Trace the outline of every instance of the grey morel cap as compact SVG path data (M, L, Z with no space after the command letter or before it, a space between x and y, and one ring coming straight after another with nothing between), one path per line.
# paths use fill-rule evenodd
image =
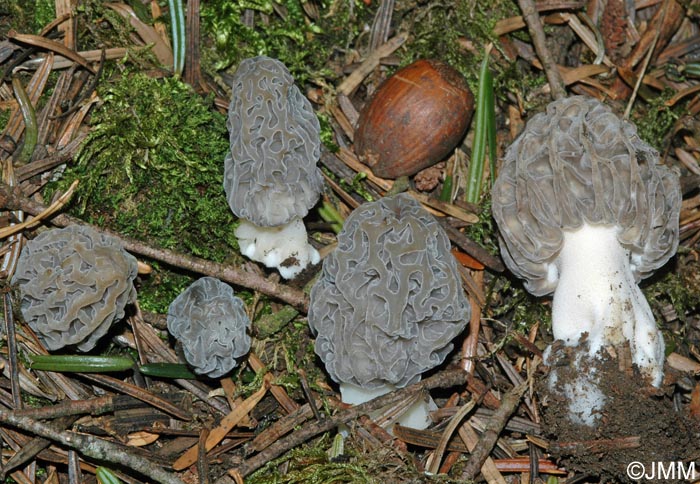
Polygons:
M221 377L232 370L237 365L237 359L249 352L251 340L247 333L250 323L242 300L234 295L233 288L214 277L203 277L192 284L170 304L167 317L168 330L181 344L186 361L191 365L196 373L215 378Z
M574 96L550 103L545 112L533 116L523 132L507 150L498 178L492 190L492 211L500 231L501 253L508 268L519 277L525 279L527 289L537 296L553 292L557 284L556 271L551 268L562 246L563 231L573 231L585 224L619 227L618 240L630 253L632 271L637 282L663 265L677 250L681 193L678 174L660 163L657 151L640 139L635 126L614 114L608 106L593 98L582 96Z
M322 186L322 175L316 164L320 156L320 125L310 103L299 90L287 68L278 60L259 55L241 62L233 78L232 98L228 114L228 128L230 132L230 150L224 162L224 186L229 204L234 214L260 226L277 226L285 224L294 218L303 218L319 199Z
M454 258L450 251L450 241L439 223L408 194L400 194L361 205L350 214L339 234L337 248L324 260L322 274L311 291L308 318L311 329L317 334L315 349L335 382L353 384L368 389L381 387L388 383L401 387L418 381L422 373L442 363L453 346L451 341L462 332L469 320L470 308L462 288L460 275Z
M137 274L137 260L125 251L116 239L86 226L73 225L62 229L50 229L27 242L20 255L12 281L19 289L21 296L20 308L24 318L50 352L66 346L76 346L79 351L90 351L114 322L123 319L125 312L125 306L136 298L133 282Z

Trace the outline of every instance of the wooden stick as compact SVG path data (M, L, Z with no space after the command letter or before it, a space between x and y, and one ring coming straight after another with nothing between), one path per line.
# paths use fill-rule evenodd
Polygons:
M297 309L305 313L308 309L308 297L300 290L247 271L238 267L217 263L204 259L151 246L132 238L125 237L115 232L98 227L92 226L97 231L108 234L117 240L127 251L197 273L212 276L227 282L254 290L286 302ZM0 183L0 209L15 210L21 210L32 215L37 215L46 209L44 205L36 202L26 197L18 187L11 187L4 183ZM90 225L75 217L61 214L53 217L50 221L55 226L64 227L75 224Z
M84 455L102 461L121 465L128 469L133 469L156 482L164 484L184 484L184 482L175 475L164 470L154 463L132 452L126 447L88 435L67 431L58 431L43 423L26 417L20 417L11 412L0 409L0 423L21 429L34 435L54 441L68 448L77 450Z
M489 420L483 433L465 466L460 479L467 481L473 481L481 470L481 469L496 443L499 435L505 426L508 419L518 406L521 399L528 387L527 381L518 385L503 396L500 407L494 413L493 418Z
M533 0L518 0L518 3L523 13L523 17L528 27L529 32L534 44L535 50L543 65L548 82L550 86L552 96L555 100L566 97L565 87L557 66L546 45L546 40L543 28Z

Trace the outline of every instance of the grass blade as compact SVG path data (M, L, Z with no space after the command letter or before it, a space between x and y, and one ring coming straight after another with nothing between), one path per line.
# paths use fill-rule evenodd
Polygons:
M492 44L489 44L486 48L480 72L476 106L475 131L471 160L469 165L466 198L466 202L477 204L481 195L481 187L483 175L483 169L487 147L489 148L490 154L492 174L495 167L495 151L496 147L495 134L495 123L493 81L492 75L488 68L488 62Z
M35 110L21 82L17 77L12 77L12 87L25 123L25 136L21 151L19 155L18 162L23 165L30 161L35 149L37 143L38 131L37 119Z
M97 373L125 371L134 368L134 362L131 358L115 356L94 356L72 355L30 355L30 367L35 370L63 372Z
M497 142L496 137L495 101L493 84L493 80L491 72L487 70L486 88L485 89L486 101L485 105L486 109L487 123L486 133L487 137L490 175L490 186L492 187L496 177Z
M99 483L100 484L122 484L122 481L118 478L108 469L104 467L100 466L101 467L97 467L95 474Z
M446 175L441 192L439 198L440 201L447 203L451 203L452 201L453 175Z
M176 76L181 76L184 66L186 38L185 31L185 18L183 4L183 0L169 0L169 8L171 19L172 36L173 46L173 71Z
M150 363L139 366L139 371L146 376L163 378L182 379L196 379L197 377L190 371L186 365L177 363Z

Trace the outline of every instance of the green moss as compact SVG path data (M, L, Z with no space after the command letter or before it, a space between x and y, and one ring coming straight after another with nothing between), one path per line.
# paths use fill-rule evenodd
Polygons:
M339 180L339 184L346 192L351 193L356 193L367 201L369 202L373 201L373 196L364 188L363 182L367 177L366 173L362 172L358 172L349 183L344 179Z
M5 128L9 120L11 112L11 110L9 109L1 110L0 108L0 131L4 131Z
M538 298L528 293L524 288L521 281L509 274L508 276L503 275L495 277L490 281L487 292L488 304L488 316L497 320L512 321L511 329L526 334L534 324L539 323L547 327L551 327L551 306L542 302L547 299Z
M46 25L56 18L55 7L55 0L35 0L34 24L37 32Z
M504 98L506 93L511 93L524 101L524 109L533 113L543 111L549 101L548 96L531 96L530 94L539 90L548 83L543 71L536 70L521 63L514 62L506 65L498 66L494 73L494 90L499 98Z
M78 39L81 49L100 49L108 47L127 47L127 53L123 62L138 65L144 70L160 67L150 45L144 46L138 46L133 42L134 29L126 18L113 9L108 7L109 2L105 2L101 0L81 0L75 8L76 12ZM144 11L144 7L137 7L141 2L136 0L129 1L136 15L147 24L153 21L148 10ZM108 62L103 78L110 78L113 63Z
M334 445L330 434L325 434L311 443L295 448L281 458L271 461L246 479L247 484L313 484L338 483L367 484L398 483L421 483L450 484L464 481L455 480L445 475L426 475L417 471L414 464L405 457L388 448L379 448L366 449L364 444L357 445L353 439L345 439L343 453L335 458L330 458L329 454ZM452 469L459 469L459 464Z
M639 100L635 105L632 118L637 126L639 136L645 141L653 146L660 151L664 150L669 141L668 138L672 131L675 124L682 114L684 110L684 105L678 104L673 108L666 106L665 102L675 94L672 90L667 90L647 104Z
M318 391L315 381L326 381L327 377L314 351L314 341L311 335L306 319L297 319L285 327L271 338L271 342L274 346L275 350L276 359L273 363L276 369L285 372L287 376L283 383L290 394L302 398L300 377L295 369L302 368L307 372L307 380L312 387Z
M71 210L88 221L157 246L184 252L215 261L223 261L238 248L234 235L234 218L227 203L223 189L223 160L229 145L224 116L211 109L211 99L202 99L186 85L174 79L155 80L144 74L126 74L107 83L99 90L103 103L93 113L90 132L76 157L77 164L67 170L60 185L64 186L76 178L80 179L76 206ZM158 270L145 285L142 297L152 290L156 299L142 301L147 309L161 312L166 303L191 281L184 275L166 275Z
M664 321L661 311L664 306L670 305L682 323L686 323L686 314L694 314L700 306L700 285L697 273L697 264L687 263L682 265L691 267L681 267L677 270L669 270L653 283L643 288L644 293L659 321Z
M266 0L249 0L233 2L225 0L215 0L201 4L202 40L202 69L214 77L219 75L218 71L229 69L233 72L241 60L259 55L264 55L278 59L285 64L303 92L307 84L321 87L328 95L333 89L334 81L341 75L341 71L331 69L335 56L342 55L342 48L348 47L360 32L367 10L361 1L324 0L312 4L303 0L282 0L274 4ZM319 114L322 142L332 151L338 150L333 141L333 130L325 114ZM319 15L306 13L305 5L310 12L316 9Z
M160 314L166 314L169 306L173 299L188 287L195 279L190 275L176 272L155 262L152 262L153 272L147 277L141 278L139 287L138 288L139 302L141 308L147 311Z
M481 55L475 55L464 47L465 42L470 42L478 50L482 50L484 45L497 40L493 33L493 28L498 20L519 14L517 4L509 0L501 0L494 2L474 2L466 0L460 0L456 2L434 2L423 8L417 8L412 4L407 4L403 9L399 6L398 15L403 17L400 30L410 32L411 36L404 49L400 51L403 65L421 58L438 58L450 64L465 76L472 87L476 87Z
M510 329L526 334L535 323L542 323L549 327L551 320L551 309L549 305L542 304L542 299L534 297L525 290L520 280L508 272L504 274L493 276L487 275L487 305L486 316L495 319L512 321L513 325ZM469 225L465 230L465 235L494 255L499 254L497 226L491 214L491 195L487 193L482 199L482 211L479 215L479 221L475 224Z
M332 125L330 121L327 113L317 112L317 116L319 120L321 129L320 134L321 141L326 148L333 153L337 153L339 150L339 148L335 141L335 136Z
M17 0L0 0L1 34L6 34L9 30L14 29L20 32L34 32L34 27L33 23L35 8L34 2L21 1Z
M348 462L331 462L325 450L330 447L330 439L327 434L313 445L301 447L293 450L283 457L270 462L264 467L245 480L250 484L318 484L331 482L338 483L373 483L378 482L367 474L366 470L354 463ZM279 472L279 466L287 462L289 466L285 473Z
M465 235L494 255L499 253L497 228L494 220L491 214L491 202L490 191L487 191L482 198L481 209L478 222L474 224L468 225L465 229Z
M21 392L21 399L23 403L24 403L26 407L35 408L39 408L53 405L53 402L45 398L39 397L33 395L28 392Z
M348 1L333 5L337 7L336 16L326 16L330 3L324 0L313 5L319 9L319 17L315 19L305 13L303 0L283 0L275 4L266 0L250 0L234 2L223 0L218 0L202 4L201 14L203 33L213 39L212 50L205 52L205 59L215 71L238 65L242 59L259 55L265 55L279 59L287 66L297 81L302 84L307 80L321 75L322 70L326 76L329 72L324 67L332 49L335 45L333 40L326 38L330 36L335 40L335 34L349 35L348 25L351 31L356 28L347 23L343 26L346 30L334 29L340 17L348 18L341 13L349 11L350 7ZM244 19L246 11L252 21L247 24Z

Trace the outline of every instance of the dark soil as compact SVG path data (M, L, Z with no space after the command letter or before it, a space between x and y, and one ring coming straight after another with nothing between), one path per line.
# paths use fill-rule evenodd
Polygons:
M591 482L634 482L627 475L628 464L640 461L650 473L653 463L661 462L665 465L682 461L697 461L700 457L700 421L690 418L685 407L677 411L674 407L674 385L665 385L661 390L648 385L636 368L620 364L618 358L607 354L595 360L588 360L588 368L577 369L568 364L576 359L577 352L588 350L561 346L550 358L550 370L556 371L558 376L556 388L550 389L544 377L538 389L543 405L542 411L544 432L550 443L549 451L560 465L579 474L591 476ZM568 404L561 388L566 382L572 382L583 372L601 374L599 387L605 396L605 405L599 415L596 425L590 426L572 423L569 418ZM662 479L657 482L682 482L678 480Z

